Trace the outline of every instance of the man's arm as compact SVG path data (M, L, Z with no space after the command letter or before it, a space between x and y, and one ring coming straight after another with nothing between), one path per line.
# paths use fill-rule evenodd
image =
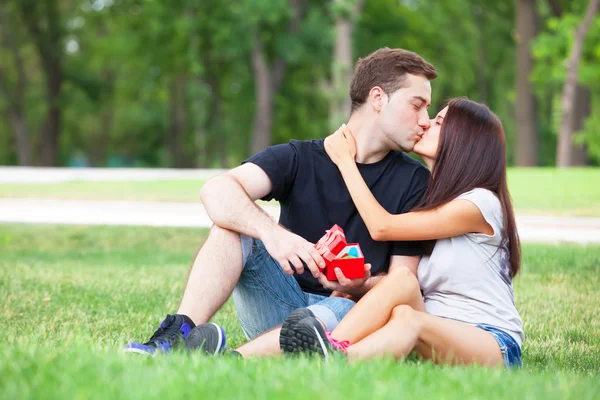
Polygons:
M244 234L248 236L260 239L265 233L277 229L278 225L267 213L253 202L267 195L273 190L271 181L265 172L255 164L247 163L211 179L205 183L200 192L201 199L208 215L215 224L221 227Z
M263 169L253 163L247 163L241 166L209 180L203 187L200 194L204 206L208 215L216 225L234 231L262 240L267 250L280 264L283 270L288 274L293 274L290 263L295 266L297 273L303 273L304 269L302 262L303 260L316 278L320 274L317 265L324 265L324 261L312 244L301 237L290 232L279 225L253 201L266 196L272 191L272 182Z

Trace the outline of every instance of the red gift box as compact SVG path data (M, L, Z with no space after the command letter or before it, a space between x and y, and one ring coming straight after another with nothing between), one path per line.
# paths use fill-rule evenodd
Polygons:
M341 227L336 224L329 230L327 230L325 235L319 240L315 246L320 255L322 256L327 266L332 262L335 258L347 245L344 233Z
M335 224L318 242L315 246L317 250L324 259L326 266L322 270L328 280L333 281L338 281L335 272L335 268L340 268L345 277L349 279L353 279L364 278L364 256L358 244L347 244L343 229ZM351 249L355 249L359 257L347 258L343 258Z
M349 279L355 279L364 278L364 256L360 248L359 244L348 244L346 248L342 251L338 257L334 259L324 272L329 281L337 281L337 278L335 274L335 268L340 268L344 276ZM358 253L359 257L355 258L341 258L353 248L356 248Z

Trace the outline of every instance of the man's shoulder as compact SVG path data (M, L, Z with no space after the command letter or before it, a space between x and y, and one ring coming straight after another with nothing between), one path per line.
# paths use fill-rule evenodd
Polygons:
M294 156L301 156L313 151L320 152L324 152L324 140L298 140L292 139L287 143L283 143L272 145L260 152L253 155L243 162L252 162L266 158L276 157L277 158L288 158Z
M320 139L302 140L291 139L288 144L295 149L300 152L314 151L319 152L325 152L324 145L324 139Z

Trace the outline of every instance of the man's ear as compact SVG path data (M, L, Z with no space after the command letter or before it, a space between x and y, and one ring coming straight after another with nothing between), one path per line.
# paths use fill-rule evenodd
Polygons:
M375 112L379 113L388 100L387 95L380 86L375 86L370 90L367 103L368 102L370 106Z

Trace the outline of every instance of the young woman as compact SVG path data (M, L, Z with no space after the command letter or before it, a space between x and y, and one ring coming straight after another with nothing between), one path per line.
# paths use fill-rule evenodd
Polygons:
M351 360L387 355L402 359L414 350L421 356L436 362L478 364L488 366L521 366L521 345L524 338L522 322L514 302L512 279L520 269L520 245L506 179L506 155L504 131L500 120L484 105L462 98L452 100L436 117L414 149L423 159L431 170L430 184L419 207L408 214L391 215L377 202L362 178L354 160L356 150L351 132L344 126L326 140L325 147L332 160L339 168L354 202L373 238L380 241L437 240L428 254L422 258L417 271L402 267L392 269L371 291L367 293L331 333L324 331L322 325L310 314L285 331L296 346L294 351L315 351L327 357L332 349L344 351ZM298 315L308 311L297 310L288 319L298 321Z

